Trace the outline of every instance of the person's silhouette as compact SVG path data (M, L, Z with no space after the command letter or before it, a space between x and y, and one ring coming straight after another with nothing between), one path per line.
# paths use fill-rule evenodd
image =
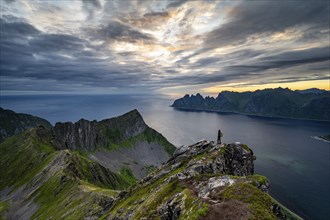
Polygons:
M221 143L221 138L223 135L223 134L220 129L218 131L217 144L221 144L222 142Z

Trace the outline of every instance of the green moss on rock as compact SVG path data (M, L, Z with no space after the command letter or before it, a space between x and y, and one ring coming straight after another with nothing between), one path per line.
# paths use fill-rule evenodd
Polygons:
M229 200L236 200L241 201L248 204L248 207L251 213L250 219L277 219L275 215L272 213L271 208L273 204L272 198L268 194L261 191L254 186L248 183L242 182L243 183L238 183L228 187L221 193L222 198Z

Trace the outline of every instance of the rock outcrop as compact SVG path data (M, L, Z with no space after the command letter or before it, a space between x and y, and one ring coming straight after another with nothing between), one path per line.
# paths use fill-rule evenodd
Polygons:
M54 133L56 141L55 145L59 149L84 150L91 151L95 151L97 147L111 147L112 144L117 144L124 141L145 131L148 127L140 114L137 110L133 110L121 116L113 118L100 121L90 121L82 119L75 123L68 122L64 123L57 122L54 128Z
M253 162L256 158L250 148L245 145L239 143L227 144L217 144L212 141L201 140L195 144L188 146L182 146L175 151L172 158L166 163L142 180L127 192L124 197L118 197L116 204L101 217L109 219L159 219L166 220L189 219L288 219L289 214L267 194L269 186L269 182L266 177L254 174L254 167Z
M215 144L213 141L209 142L205 140L202 140L191 146L181 146L174 152L174 156L167 163L177 167L180 163L180 161L187 160L191 159L187 164L185 169L181 173L188 177L203 174L226 174L238 176L242 176L253 175L254 171L254 165L253 161L255 158L252 151L247 146L238 143L228 144ZM198 160L194 159L195 155L199 155Z
M54 136L54 145L57 150L61 150L66 149L83 151L88 153L90 159L116 172L120 172L123 167L130 169L136 178L140 179L144 177L148 174L148 167L155 167L168 160L176 148L170 143L159 133L153 129L147 126L139 112L136 109L123 115L113 118L107 119L100 121L90 121L82 119L74 123L69 122L56 124L53 130Z

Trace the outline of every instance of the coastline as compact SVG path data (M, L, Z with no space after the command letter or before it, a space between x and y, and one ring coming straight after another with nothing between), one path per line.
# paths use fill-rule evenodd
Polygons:
M289 209L276 199L270 194L272 199L274 203L278 204L281 209L285 214L288 218L289 219L303 220L303 218L293 211Z
M301 120L309 121L326 122L330 122L330 120L311 119L305 118L286 117L284 116L276 116L262 115L245 113L241 112L230 111L212 110L213 109L206 110L208 109L193 108L175 107L171 105L168 107L171 107L178 110L196 111L210 112L221 113L230 113L242 115L258 117L276 118L283 119Z
M330 143L330 141L326 139L321 136L312 136L310 137L318 140L323 141L327 143Z

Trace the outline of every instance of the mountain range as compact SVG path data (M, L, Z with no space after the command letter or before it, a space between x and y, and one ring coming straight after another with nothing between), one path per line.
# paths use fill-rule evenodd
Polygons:
M11 122L12 129L22 132L13 133L7 132L3 123L1 129L12 135L5 138L0 145L0 219L111 219L115 220L134 219L160 219L164 220L191 219L299 219L296 215L268 195L269 181L266 177L254 174L254 161L256 157L248 146L239 143L227 144L217 144L212 141L202 140L193 145L176 148L159 133L147 125L138 111L134 110L117 117L100 121L90 121L83 119L76 122L56 123L54 127L45 120L24 114L24 120L29 123L19 123L22 115L12 111L4 110L6 120Z
M276 89L269 89L259 90L252 92L236 92L224 91L218 94L216 98L207 96L205 98L198 93L197 95L186 95L179 99L175 100L171 106L178 109L193 110L199 110L223 112L229 112L260 116L282 117L287 118L293 118L330 121L330 91L315 89L299 90L294 91L289 89L278 88Z

